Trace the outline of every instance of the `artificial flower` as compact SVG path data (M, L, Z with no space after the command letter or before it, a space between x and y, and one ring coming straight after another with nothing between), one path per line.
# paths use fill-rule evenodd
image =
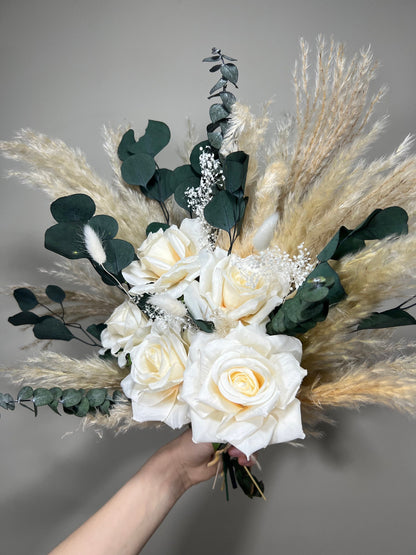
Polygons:
M300 365L302 351L301 342L296 338L283 335L268 336L256 325L245 326L241 323L224 338L214 334L198 333L190 346L181 397L189 405L194 441L230 443L242 451L248 457L254 452L270 444L304 438L299 400L295 397L306 371Z
M133 419L139 422L156 421L164 422L172 428L179 428L189 422L188 410L187 406L178 396L183 379L187 356L187 349L179 334L175 330L163 328L158 331L158 325L154 324L151 331L140 344L133 348L130 353L131 363L130 373L121 383L125 395L132 400Z
M194 278L198 277L200 266L198 254L202 246L206 244L206 235L199 220L184 219L179 228L175 224L164 230L160 229L154 233L150 233L138 250L139 261L133 261L128 267L123 270L123 276L132 287L131 291L136 294L147 292L160 292L169 291L172 296L179 297Z

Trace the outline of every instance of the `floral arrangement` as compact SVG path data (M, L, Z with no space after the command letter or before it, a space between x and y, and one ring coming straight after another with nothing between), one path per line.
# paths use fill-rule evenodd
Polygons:
M377 69L368 50L347 61L341 44L317 42L316 79L310 84L308 46L301 43L301 61L295 70L296 116L282 119L272 140L265 134L270 124L268 108L257 118L228 90L238 82L237 61L214 48L210 57L204 59L220 77L211 89L207 140L191 145L184 164L173 170L160 168L155 158L171 139L167 124L152 120L138 139L133 130L105 129L105 148L111 159L114 176L112 185L99 180L80 154L62 143L27 130L0 145L6 156L30 164L29 172L11 172L52 195L51 213L56 223L45 232L45 247L65 258L49 275L72 280L75 288L64 291L60 286L20 287L12 291L21 311L8 319L14 326L32 325L36 340L79 340L96 348L89 358L78 360L46 349L21 367L6 369L11 380L22 385L16 397L0 393L0 408L13 410L17 404L36 412L43 405L85 418L88 423L120 430L148 423L164 423L175 429L191 424L194 442L212 442L223 458L224 472L250 496L263 495L263 483L227 455L227 446L234 445L248 457L268 444L297 441L315 432L318 423L327 419L327 409L377 403L412 414L416 412L415 356L412 341L395 337L393 328L416 323L409 311L415 279L416 239L414 232L416 157L409 155L409 137L391 156L367 163L362 156L384 127L384 120L371 122L371 116L383 90L368 100L368 89Z

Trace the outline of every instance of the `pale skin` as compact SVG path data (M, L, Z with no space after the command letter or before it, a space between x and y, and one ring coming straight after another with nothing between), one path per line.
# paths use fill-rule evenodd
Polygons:
M214 449L210 443L193 444L190 431L189 430L156 452L145 464L106 504L52 551L49 555L67 555L75 553L87 553L91 555L138 555L178 499L192 486L214 477L217 471L217 465L209 465L214 456ZM238 450L232 446L229 451L230 456L238 458L240 464L251 466L254 462L249 460Z

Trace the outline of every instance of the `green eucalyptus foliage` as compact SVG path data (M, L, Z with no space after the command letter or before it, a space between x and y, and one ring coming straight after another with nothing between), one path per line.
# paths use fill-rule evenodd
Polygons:
M14 410L16 405L20 405L32 411L37 417L38 408L42 406L49 406L55 413L60 414L59 407L66 413L80 417L84 417L90 414L94 414L98 411L102 414L109 415L111 408L118 403L127 403L128 401L122 392L118 390L112 391L105 388L95 388L88 390L70 388L63 390L57 386L49 389L41 387L34 389L29 386L24 386L19 390L16 401L9 393L4 394L0 392L0 408L7 410Z
M235 95L227 90L228 84L231 83L237 88L238 72L237 66L231 62L238 61L222 53L220 49L213 47L211 56L203 59L203 62L207 62L215 64L209 70L213 73L219 73L220 77L210 91L209 99L215 98L220 101L210 106L209 113L211 122L207 127L207 133L209 144L215 149L220 150L225 135L229 126L229 120L233 105L236 101Z
M108 285L114 285L123 280L121 271L135 259L134 247L126 241L114 238L118 231L118 225L115 219L107 215L94 215L96 207L94 202L88 195L76 194L59 198L51 204L51 212L57 223L45 232L45 248L70 259L76 259L87 258ZM97 233L106 255L106 260L102 267L94 262L86 248L84 238L84 228L87 224ZM51 294L57 299L58 292L51 290Z
M92 346L101 346L95 340L99 341L102 330L106 327L105 324L91 324L85 331L80 324L66 321L65 316L65 311L63 305L66 295L63 289L56 285L48 285L45 290L45 294L52 303L48 305L41 303L30 289L26 288L18 288L12 293L22 311L8 318L9 323L15 326L23 326L32 325L34 334L37 339L69 341L75 339ZM39 315L32 311L35 308L44 309L47 314ZM82 338L74 334L75 330L82 333ZM58 311L55 305L59 305Z

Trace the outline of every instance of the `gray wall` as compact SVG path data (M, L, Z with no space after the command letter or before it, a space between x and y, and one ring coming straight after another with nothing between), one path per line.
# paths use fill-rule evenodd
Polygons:
M111 176L99 139L101 124L131 122L137 129L144 128L148 118L163 120L173 129L173 142L162 163L173 165L186 128L185 116L189 116L202 132L207 116L206 94L213 81L201 60L214 44L239 59L240 79L239 99L257 109L262 101L275 97L275 116L294 108L290 77L301 35L311 43L320 32L346 42L350 53L370 43L382 65L378 84L387 83L392 87L379 113L391 113L389 130L374 151L375 156L392 151L407 134L416 131L415 103L416 7L414 0L267 0L247 1L155 0L151 2L127 0L15 0L0 3L1 81L1 138L9 138L22 127L31 127L81 147L101 176ZM209 555L214 552L241 555L275 553L288 554L409 554L414 552L414 510L416 494L416 435L414 422L386 410L364 409L357 413L335 413L339 425L319 441L307 440L302 450L285 445L269 447L261 456L269 501L250 501L237 493L227 505L220 491L211 492L209 483L196 488L182 499L144 550L147 555L164 553ZM155 449L174 434L168 431L136 431L115 439L107 432L101 440L93 431L82 432L76 419L55 416L45 408L36 421L24 410L2 415L0 426L0 552L11 554L44 554L100 506L143 462ZM2 177L0 211L1 284L48 282L36 269L53 264L54 257L42 248L44 230L50 223L48 200L44 195ZM31 341L31 333L20 332L8 324L6 318L17 310L13 302L3 296L1 306L2 363L11 363L28 355L18 348ZM2 176L13 164L2 161ZM0 391L10 390L2 379Z

